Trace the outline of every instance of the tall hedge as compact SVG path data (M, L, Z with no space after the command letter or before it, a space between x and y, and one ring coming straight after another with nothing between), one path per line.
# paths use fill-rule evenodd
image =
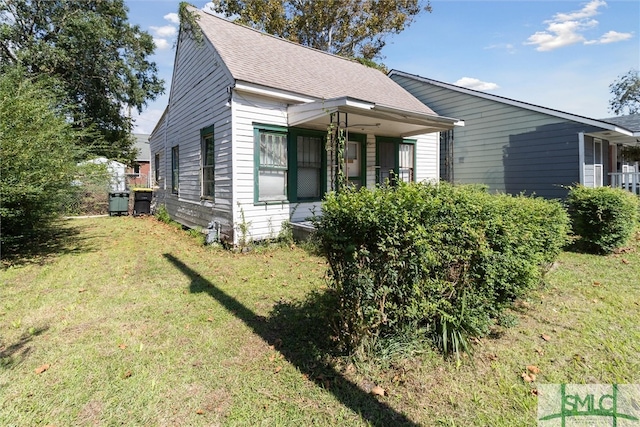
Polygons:
M598 253L609 253L622 246L627 242L637 224L639 213L639 197L622 189L606 187L590 188L582 186L576 186L571 189L567 199L574 234L579 238L578 242L581 248L589 252Z
M534 198L491 195L476 187L454 187L449 185L401 184L393 188L349 190L328 195L323 205L322 216L316 219L319 241L330 266L331 288L337 298L338 333L343 344L352 350L379 336L392 336L408 330L427 329L439 345L445 349L466 336L487 334L493 317L497 316L509 303L540 283L545 270L553 261L565 244L568 228L568 218L560 203Z
M2 153L0 157L0 210L3 242L8 238L26 234L31 230L45 224L60 211L61 201L74 191L72 183L76 173L80 153L75 143L80 134L71 126L54 90L56 82L45 77L38 79L25 78L21 69L6 66L0 76L0 144Z

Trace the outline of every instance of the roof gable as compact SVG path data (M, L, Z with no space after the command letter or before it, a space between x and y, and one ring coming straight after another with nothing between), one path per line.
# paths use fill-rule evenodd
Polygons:
M246 82L284 91L320 100L347 97L405 110L437 116L433 111L379 70L365 66L357 62L281 39L197 10L199 15L198 24L236 81Z
M618 132L624 135L629 136L634 135L634 130L625 126L626 122L622 121L617 122L610 119L598 120L537 105L475 90L427 78L396 70L391 70L389 76L400 76L420 82L448 89L457 92L505 104L567 120Z

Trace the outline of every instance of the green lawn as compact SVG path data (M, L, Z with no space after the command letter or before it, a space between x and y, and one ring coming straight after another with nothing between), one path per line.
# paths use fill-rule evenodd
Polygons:
M635 237L627 251L604 257L564 252L542 288L516 306L517 325L508 329L496 328L492 336L476 342L473 356L465 358L461 367L432 351L408 358L386 357L376 362L353 361L330 354L330 328L323 323L322 296L326 266L323 260L297 247L262 249L240 254L201 246L184 232L150 218L113 217L66 221L55 245L37 244L22 257L4 255L0 281L0 426L141 425L148 426L279 425L448 425L527 426L536 424L536 386L541 383L640 383L640 237ZM521 376L529 364L541 369L535 381L527 384ZM385 397L370 393L374 385L385 389Z

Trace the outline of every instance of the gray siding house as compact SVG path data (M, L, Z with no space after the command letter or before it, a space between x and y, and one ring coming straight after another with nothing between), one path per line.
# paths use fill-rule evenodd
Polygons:
M566 187L578 183L591 187L610 185L633 187L631 183L639 181L637 163L624 159L620 154L622 146L637 144L640 130L623 121L612 119L597 120L473 90L399 71L393 70L388 74L391 78L439 114L464 120L464 126L442 133L440 140L440 178L455 183L484 183L490 190L515 194L523 192L549 198L563 198L567 192Z
M199 17L197 23L203 34L203 42L197 43L190 33L182 29L178 38L168 106L150 137L156 206L165 206L171 217L186 226L208 228L222 239L235 244L245 238L257 240L277 236L284 221L297 223L320 211L320 203L325 193L334 189L338 167L346 174L351 185L373 187L393 174L395 178L410 181L438 180L439 132L452 128L458 120L440 116L380 71L349 60L280 39L191 8ZM342 158L336 156L336 139L342 134L347 146ZM247 235L240 236L239 231L248 228Z

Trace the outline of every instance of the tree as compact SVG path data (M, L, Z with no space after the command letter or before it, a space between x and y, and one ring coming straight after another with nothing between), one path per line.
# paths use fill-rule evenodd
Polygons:
M214 0L212 9L229 17L236 17L236 21L274 35L308 46L342 56L370 61L380 57L380 51L385 45L388 34L398 34L411 24L416 16L423 10L432 11L429 3L422 7L419 0L283 0Z
M99 132L92 137L83 139L82 143L89 146L91 153L114 159L131 160L133 156L131 135L132 121L128 114L133 107L140 111L148 101L154 99L164 91L162 80L158 79L156 64L147 60L154 50L154 44L151 35L128 23L127 9L122 0L0 0L0 67L19 64L31 75L43 74L56 77L65 95L63 102L75 107L69 117L75 127L83 129L93 128Z
M23 70L18 67L5 67L0 77L0 145L2 153L0 157L0 213L3 239L25 234L36 227L47 224L48 220L59 211L61 200L74 191L72 183L77 171L77 163L84 156L76 142L84 136L84 131L74 128L66 118L67 112L61 105L61 99L51 88L57 85L50 77L25 78Z
M625 109L627 114L636 114L640 112L640 75L638 70L632 69L626 73L620 76L609 87L613 96L609 102L609 110L618 115L625 115Z

